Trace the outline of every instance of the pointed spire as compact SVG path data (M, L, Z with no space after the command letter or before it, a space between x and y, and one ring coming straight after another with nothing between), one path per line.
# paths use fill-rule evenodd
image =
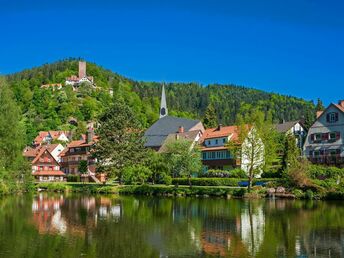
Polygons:
M163 83L162 88L161 102L160 109L160 118L162 118L168 115L168 111L166 102L165 89L164 85Z

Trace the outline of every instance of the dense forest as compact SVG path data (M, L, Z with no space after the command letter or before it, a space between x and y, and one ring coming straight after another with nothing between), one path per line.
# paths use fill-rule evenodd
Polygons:
M122 99L132 108L144 127L147 127L157 120L161 90L161 83L151 82L141 82L128 79L93 63L87 63L87 75L94 77L97 88L95 89L86 84L80 85L78 90L74 92L72 86L64 86L62 90L40 89L41 84L56 83L64 83L66 77L78 74L78 59L67 59L5 76L12 90L23 115L23 121L26 126L27 136L27 143L31 142L39 130L74 130L76 136L85 130L87 121L94 121L102 111L114 101ZM315 109L314 103L298 98L276 94L234 85L209 85L205 86L194 83L167 83L166 88L167 99L170 115L203 119L210 108L216 117L218 123L227 124L234 124L237 114L246 114L258 109L263 111L266 115L270 114L275 122L287 121L304 118L308 124L314 119ZM109 92L113 89L113 96ZM70 123L70 121L77 121L77 123Z

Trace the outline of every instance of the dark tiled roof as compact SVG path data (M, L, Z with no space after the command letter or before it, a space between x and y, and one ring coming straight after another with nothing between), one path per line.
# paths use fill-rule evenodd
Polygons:
M195 126L200 122L199 120L195 120L183 118L174 117L170 116L166 116L155 122L145 133L144 135L146 139L145 147L154 147L161 146L169 134L177 133L180 126L184 127L184 131L186 132L188 131Z
M180 139L183 139L188 140L191 142L192 142L196 141L197 137L201 132L200 130L195 130L191 131L182 133L173 133L168 135L165 139L160 149L159 148L159 152L163 152L166 151L166 145L170 142Z
M275 126L277 131L281 133L285 133L295 125L295 124L301 122L297 120L298 121L291 121L279 124L276 124Z

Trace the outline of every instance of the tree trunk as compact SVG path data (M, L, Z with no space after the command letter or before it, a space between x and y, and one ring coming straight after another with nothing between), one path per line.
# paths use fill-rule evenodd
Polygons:
M251 191L252 187L253 175L252 170L254 169L250 168L249 175L248 190L249 194Z

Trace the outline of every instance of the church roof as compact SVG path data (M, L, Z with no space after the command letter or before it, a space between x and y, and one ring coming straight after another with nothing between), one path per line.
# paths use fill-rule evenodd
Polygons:
M169 134L177 133L179 129L179 127L183 127L185 132L189 131L194 127L200 123L202 123L198 120L195 120L183 118L174 117L170 116L166 116L162 118L161 118L150 127L145 133L146 141L145 146L148 147L156 147L161 146Z
M298 120L294 121L290 121L279 124L276 124L275 126L276 130L280 133L285 133L292 128L295 124L300 123L300 121Z

